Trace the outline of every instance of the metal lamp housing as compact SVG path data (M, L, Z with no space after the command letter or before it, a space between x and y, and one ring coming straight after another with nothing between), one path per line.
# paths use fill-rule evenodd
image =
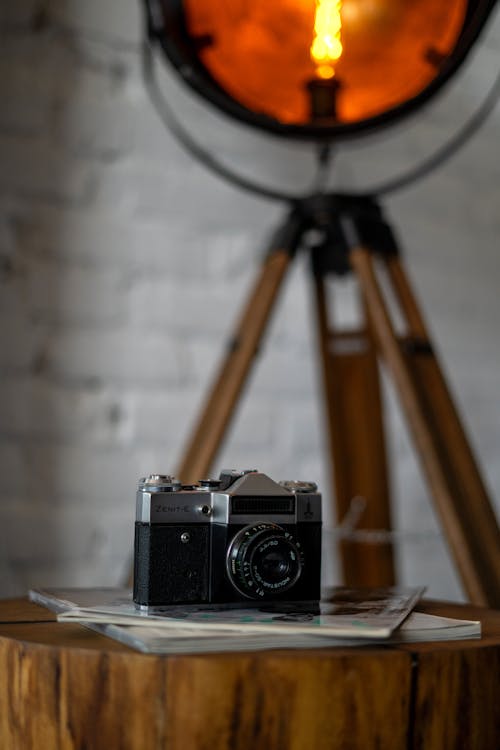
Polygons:
M233 0L229 3L215 3L211 0L145 0L150 37L159 42L167 58L187 84L223 112L249 125L281 136L316 140L353 137L377 129L410 114L429 100L453 75L466 58L492 11L496 0L412 0L345 0L341 3L343 51L335 70L335 102L330 115L316 117L310 106L310 90L318 75L310 55L316 0Z

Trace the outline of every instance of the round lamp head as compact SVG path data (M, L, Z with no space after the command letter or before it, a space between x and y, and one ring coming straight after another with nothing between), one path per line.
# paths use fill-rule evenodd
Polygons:
M158 38L169 60L190 85L224 112L251 125L285 136L312 138L348 137L381 126L411 112L431 97L450 77L465 58L495 4L494 0L303 0L151 0L146 0L152 34Z

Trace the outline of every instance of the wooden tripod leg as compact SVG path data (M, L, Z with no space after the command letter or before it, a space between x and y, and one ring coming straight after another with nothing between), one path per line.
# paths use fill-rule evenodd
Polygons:
M221 363L219 371L210 390L198 422L193 431L177 472L178 477L188 484L206 476L209 471L223 439L231 417L241 394L255 356L291 259L290 253L285 250L275 250L267 256L250 296L244 308L239 322L230 341L229 351Z
M391 526L389 488L381 403L379 376L375 347L369 328L365 326L353 331L346 332L336 330L329 320L324 276L316 276L315 280L318 329L332 470L334 482L337 518L339 522L346 518L354 497L360 496L366 503L355 530L368 529L390 530ZM353 586L377 586L392 585L395 579L392 544L387 541L372 544L366 540L344 539L339 546L344 583Z
M423 320L400 263L395 259L387 260L387 267L403 312L407 316L409 335L400 340L396 336L373 265L373 259L369 250L358 248L351 252L351 263L364 292L377 343L396 384L422 464L430 486L443 529L465 590L471 601L479 605L500 606L500 535L494 513L481 480L480 475L454 405L432 348Z

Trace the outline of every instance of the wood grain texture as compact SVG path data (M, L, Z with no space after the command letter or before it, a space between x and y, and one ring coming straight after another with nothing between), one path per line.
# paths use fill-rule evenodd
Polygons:
M485 637L477 641L417 644L391 647L258 652L254 653L165 657L140 655L120 644L77 625L35 621L37 611L19 602L0 604L0 622L3 609L18 612L21 622L0 624L0 749L5 750L109 750L303 750L410 750L492 750L500 745L498 718L499 697L500 614L478 607L424 603L427 612L482 619ZM24 619L29 611L35 622L29 625Z
M366 322L358 328L351 330L340 329L327 304L326 285L324 277L316 277L315 292L318 336L323 378L324 400L324 415L329 438L330 464L335 490L336 517L339 524L344 521L351 507L353 498L362 497L366 504L360 519L356 522L356 529L391 530L391 507L378 366L374 341ZM343 583L350 586L382 586L395 584L395 575L392 542L373 544L347 539L339 541Z
M0 600L0 623L46 621L56 621L56 614L39 605L24 599L9 599L7 600Z
M178 750L182 748L242 750L253 748L270 748L278 750L304 750L308 748L384 748L397 750L405 745L410 697L410 661L405 655L392 652L354 652L328 650L321 653L272 652L243 657L175 659L171 661L168 673L169 713L168 747Z
M494 750L500 747L500 648L491 646L479 650L437 651L419 654L418 675L415 700L415 713L414 750Z
M366 248L358 247L350 252L350 261L362 289L373 331L380 353L393 377L410 429L447 541L465 590L471 601L481 605L500 606L500 534L492 508L483 486L478 469L474 465L474 460L454 406L427 337L422 338L423 321L416 313L416 303L410 305L410 286L399 284L398 290L403 310L411 311L409 323L415 324L419 340L413 342L410 348L398 337L383 291L372 254ZM391 277L401 283L402 271L399 267L399 273Z
M0 665L10 676L0 689L0 736L2 748L57 748L72 749L142 748L247 750L255 747L282 750L301 750L307 748L401 748L406 735L410 696L409 655L389 652L352 653L331 651L313 655L286 653L164 658L122 653L38 646L0 639Z
M190 436L176 474L184 483L191 483L209 475L212 464L219 449L241 394L249 376L263 336L275 306L291 260L291 254L286 249L275 249L265 258L249 297L245 303L238 322L231 335L229 348L222 360L197 422Z
M8 679L0 682L0 748L7 750L21 750L95 748L150 748L163 747L164 717L163 692L165 664L161 660L144 658L134 654L39 646L0 638L0 662L3 674L8 674Z

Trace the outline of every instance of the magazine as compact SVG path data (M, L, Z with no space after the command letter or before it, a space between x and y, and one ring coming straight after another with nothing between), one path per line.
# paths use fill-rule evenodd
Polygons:
M319 603L309 611L291 603L265 602L251 608L230 608L226 606L202 605L169 605L142 610L135 605L128 591L125 596L118 595L111 600L91 606L75 606L75 602L58 616L59 621L100 622L125 625L157 626L178 628L181 621L183 629L272 633L332 636L338 638L366 638L381 639L388 638L410 613L423 593L423 588L394 587L367 589L356 589L345 587L339 587L331 591L328 601ZM62 592L59 599L67 605L71 599L65 599Z
M340 587L328 592L329 601L321 603L322 613L318 615L311 613L311 617L350 618L351 623L348 627L345 620L335 623L330 619L323 625L310 625L315 620L297 622L298 616L304 617L304 612L287 611L280 614L275 611L205 609L199 606L164 607L152 614L136 609L128 589L38 589L30 592L30 599L59 613L58 620L65 622L77 622L142 652L168 654L187 654L286 648L315 648L380 645L401 642L479 637L481 632L480 623L428 615L409 611L420 595L421 589L352 589ZM402 624L393 628L389 636L380 636L381 631L388 632L388 617L401 622L402 610L406 609L406 618ZM362 619L352 625L354 610ZM346 636L347 627L357 636ZM372 618L372 622L364 627L361 623ZM377 617L381 618L380 625L372 624ZM287 619L294 614L296 619Z
M171 628L105 624L82 622L81 624L145 653L170 654L186 654L277 649L297 649L374 646L374 640L337 638L325 636L289 634L284 641L283 635L260 633L225 631L186 631L181 628L175 629ZM401 626L390 638L384 641L376 641L377 646L404 643L479 638L481 633L479 621L459 620L413 612Z

